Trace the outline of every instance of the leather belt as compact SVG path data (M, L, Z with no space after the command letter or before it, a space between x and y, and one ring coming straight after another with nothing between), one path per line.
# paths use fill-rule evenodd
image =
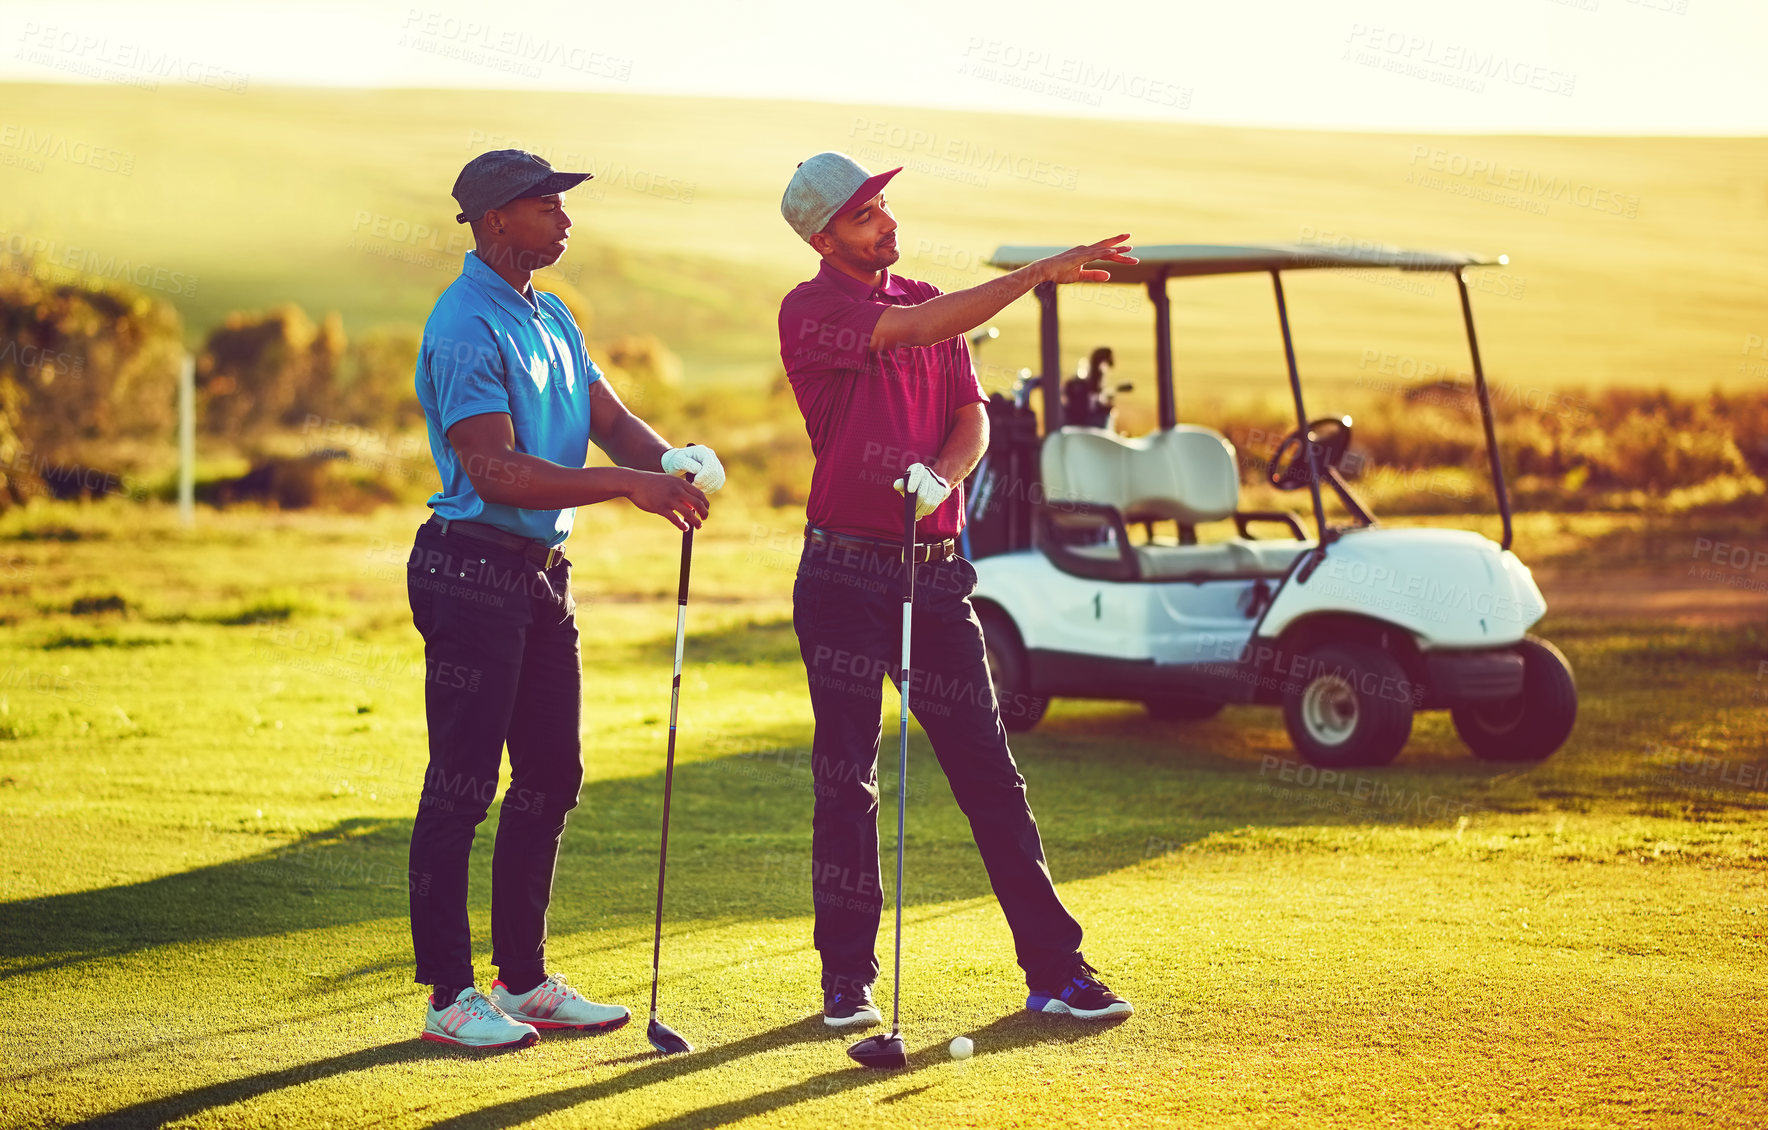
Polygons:
M516 553L544 570L550 570L565 559L562 547L548 546L537 540L516 535L487 524L461 520L448 520L432 514L427 524L437 527L445 536L453 534L497 546Z
M872 552L901 559L902 543L836 533L808 525L805 529L805 537L808 544L819 547ZM951 560L956 554L956 539L946 539L940 542L916 543L914 563L942 562Z

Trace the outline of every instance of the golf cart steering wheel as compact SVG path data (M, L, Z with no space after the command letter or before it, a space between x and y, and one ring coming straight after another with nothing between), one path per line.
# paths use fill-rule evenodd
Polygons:
M1349 416L1311 420L1304 431L1298 428L1283 439L1266 469L1270 485L1281 491L1292 491L1308 486L1310 477L1307 455L1308 446L1312 445L1317 463L1323 474L1326 468L1338 469L1349 447L1352 437L1352 422Z

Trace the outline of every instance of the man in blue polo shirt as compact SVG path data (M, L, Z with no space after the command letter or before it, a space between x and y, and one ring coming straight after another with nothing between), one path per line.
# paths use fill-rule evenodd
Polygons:
M477 244L427 322L415 378L442 487L429 501L434 515L418 530L407 573L413 620L424 639L429 758L410 850L410 909L417 981L433 987L422 1038L471 1048L527 1046L546 1028L609 1030L628 1022L628 1009L588 1001L545 963L546 918L566 815L576 805L583 774L580 747L581 666L568 563L562 554L576 507L622 497L684 530L700 525L726 475L710 447L673 448L624 406L588 355L580 330L559 298L533 289L530 276L563 256L570 227L563 194L590 174L557 172L534 154L505 149L480 155L464 167L452 190ZM506 744L512 776L501 806L492 866L492 960L500 972L488 995L475 989L467 906L467 857L494 794ZM591 439L619 466L584 467Z

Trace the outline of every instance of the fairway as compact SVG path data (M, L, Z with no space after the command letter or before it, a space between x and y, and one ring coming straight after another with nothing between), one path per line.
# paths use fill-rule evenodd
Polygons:
M654 1126L1756 1126L1768 1119L1760 972L1768 945L1768 776L1763 607L1678 625L1601 598L1590 564L1636 535L1621 517L1609 535L1524 515L1518 551L1582 589L1576 616L1551 612L1540 630L1567 651L1583 692L1578 730L1563 751L1536 768L1483 764L1467 755L1443 714L1424 714L1398 763L1329 780L1296 762L1275 711L1233 707L1205 724L1156 723L1135 706L1059 700L1042 726L1014 741L1060 891L1087 929L1086 953L1138 1013L1105 1027L1027 1015L1009 937L962 819L922 737L911 739L904 1012L910 1069L883 1076L855 1069L820 1020L809 883L810 713L789 615L799 511L721 505L697 543L671 844L662 1013L698 1050L664 1060L643 1039L679 542L661 522L615 507L584 508L570 545L584 646L586 784L566 838L552 914L552 964L593 996L633 1007L638 1022L604 1037L552 1036L519 1053L477 1056L418 1042L423 991L411 982L404 857L425 757L421 649L404 602L404 559L421 507L356 516L203 511L193 532L158 505L31 506L0 518L0 834L6 846L0 882L0 1126ZM473 914L480 978L487 983L492 811L474 850ZM1640 556L1627 566L1688 588L1684 561ZM975 1059L952 1062L944 1045L960 1033L975 1039ZM897 781L886 757L883 810L892 813ZM1659 529L1650 544L1688 545Z

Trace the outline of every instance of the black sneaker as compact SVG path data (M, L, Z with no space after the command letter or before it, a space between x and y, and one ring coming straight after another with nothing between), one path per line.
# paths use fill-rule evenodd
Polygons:
M1078 960L1068 980L1059 985L1043 990L1033 990L1027 997L1026 1010L1040 1013L1065 1014L1084 1019L1098 1019L1133 1014L1133 1006L1112 992L1096 975L1097 971L1083 960Z
M872 999L870 984L842 989L825 991L824 1020L827 1026L838 1029L870 1026L882 1023L881 1014Z

